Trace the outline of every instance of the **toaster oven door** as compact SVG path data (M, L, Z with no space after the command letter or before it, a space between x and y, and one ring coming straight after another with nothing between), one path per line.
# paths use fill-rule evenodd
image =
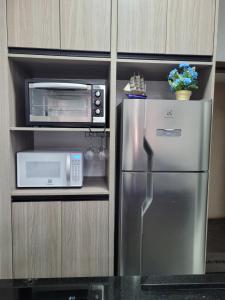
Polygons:
M28 103L29 107L28 110L29 114L28 119L28 125L64 125L69 126L69 124L83 125L90 125L92 121L92 86L83 84L56 82L38 82L29 84L29 99Z

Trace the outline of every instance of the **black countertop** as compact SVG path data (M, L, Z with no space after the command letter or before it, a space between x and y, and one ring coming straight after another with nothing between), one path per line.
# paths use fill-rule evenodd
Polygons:
M133 300L139 299L143 300L152 299L171 299L176 300L181 299L190 300L188 299L216 300L225 299L225 274L210 274L212 275L194 276L149 277L116 277L94 278L75 278L53 279L21 280L0 280L0 300L56 300L84 300L88 299L93 300Z

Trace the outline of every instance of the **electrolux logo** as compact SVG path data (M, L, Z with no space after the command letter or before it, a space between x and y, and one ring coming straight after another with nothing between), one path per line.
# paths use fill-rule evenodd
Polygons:
M52 177L51 179L50 177L47 181L47 185L52 185L53 183Z
M169 118L173 119L174 117L174 113L172 109L167 111L166 112L164 116L164 118Z

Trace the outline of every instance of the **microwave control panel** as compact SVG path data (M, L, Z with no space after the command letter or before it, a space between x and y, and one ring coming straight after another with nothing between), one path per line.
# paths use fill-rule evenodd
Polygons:
M106 93L105 89L105 85L93 85L92 96L93 101L92 105L93 117L93 123L104 123L106 122L105 109L105 101L106 97L105 93Z
M72 186L81 187L83 184L83 157L82 153L71 153L70 156L70 185Z

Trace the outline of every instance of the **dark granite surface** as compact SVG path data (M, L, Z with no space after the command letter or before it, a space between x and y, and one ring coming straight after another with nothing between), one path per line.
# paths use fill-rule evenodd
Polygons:
M94 300L115 300L134 300L138 299L142 300L153 299L159 300L168 299L176 300L183 299L188 300L192 299L215 300L225 299L225 274L212 275L199 276L147 277L149 278L134 277L86 278L50 279L29 280L0 280L0 299L3 300L61 300L83 300L87 299ZM104 290L104 298L102 298L102 290Z

